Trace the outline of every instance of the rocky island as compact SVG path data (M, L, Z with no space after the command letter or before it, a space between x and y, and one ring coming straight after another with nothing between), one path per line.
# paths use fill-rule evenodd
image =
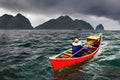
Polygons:
M36 27L36 29L75 29L88 30L94 30L94 29L88 22L81 20L77 20L79 19L73 20L71 17L67 16L61 16L56 19L52 19Z
M0 29L33 29L33 28L29 20L21 14L19 12L15 17L11 15L5 14L4 15L0 17Z
M96 26L96 30L104 30L104 28L102 24L100 24Z
M0 17L0 29L59 29L59 30L66 29L70 29L85 30L94 30L94 29L91 24L83 20L76 19L74 20L70 17L66 15L67 16L61 16L55 19L51 19L42 24L39 24L41 25L35 27L35 28L32 27L31 23L26 17L19 13L15 16L9 15L8 14L4 14L4 15ZM97 26L95 30L104 30L104 28L102 24L101 24L97 25Z

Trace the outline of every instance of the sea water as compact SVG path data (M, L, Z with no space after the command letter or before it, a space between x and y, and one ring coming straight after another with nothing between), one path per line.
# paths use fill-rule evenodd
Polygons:
M49 61L49 57L60 53L70 48L71 48L71 44L75 38L79 38L82 42L86 42L85 38L90 35L96 35L100 33L104 34L103 35L103 38L101 48L99 52L89 63L84 66L83 70L80 71L75 73L71 74L61 80L120 80L120 31L90 31L70 30L0 30L0 80L53 80L53 75L54 77L53 71L51 67L51 65Z

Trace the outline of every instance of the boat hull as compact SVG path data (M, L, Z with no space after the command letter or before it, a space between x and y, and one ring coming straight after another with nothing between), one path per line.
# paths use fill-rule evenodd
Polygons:
M53 75L60 75L63 74L61 75L66 74L70 74L72 72L77 72L83 69L83 66L89 62L89 60L93 58L94 57L91 58L87 60L73 65L62 68L58 69L60 70L55 71L55 74Z
M77 67L75 66L79 64L80 65L81 65L95 56L98 52L101 46L102 36L102 34L99 35L100 39L100 41L99 39L100 43L99 46L96 48L94 48L96 49L89 54L85 55L81 57L71 57L73 58L69 57L67 58L63 58L57 57L60 55L62 55L60 54L56 55L57 56L49 57L50 63L51 61L52 68L54 72L58 72L64 70L62 71L67 70ZM61 54L65 53L66 52L70 50L68 50L64 52Z
M82 57L77 58L79 57L75 58L53 58L51 57L49 58L52 66L53 70L56 71L62 68L63 68L74 65L74 64L81 63L88 60L98 53L98 52L100 48L99 46L93 53Z

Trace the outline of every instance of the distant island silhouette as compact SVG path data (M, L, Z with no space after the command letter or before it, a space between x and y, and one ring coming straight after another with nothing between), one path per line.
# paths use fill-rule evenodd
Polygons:
M93 30L95 29L91 26L92 25L87 22L82 20L75 19L77 20L71 20L73 19L68 16L61 16L56 19L52 19L36 27L36 29L79 29L84 30L82 29L87 30Z
M96 26L96 30L104 30L104 28L102 24L100 24Z
M15 17L11 15L5 14L4 15L0 17L0 29L33 29L33 28L29 20L21 14L19 12Z
M70 17L66 15L67 16L61 16L56 19L52 19L48 21L47 21L44 23L40 25L35 27L36 28L33 28L30 21L26 17L19 13L15 16L9 15L8 14L4 14L4 15L0 17L0 29L70 29L85 30L94 30L94 29L91 24L85 21L76 19L74 20ZM102 24L101 24L97 26L96 29L97 30L104 30L104 28Z

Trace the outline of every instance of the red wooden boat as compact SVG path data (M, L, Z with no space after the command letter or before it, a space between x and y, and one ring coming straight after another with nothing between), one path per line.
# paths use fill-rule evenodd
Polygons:
M51 57L49 57L52 67L53 71L57 72L57 71L61 72L61 70L66 68L66 70L68 70L77 65L77 64L81 64L87 61L95 56L98 52L99 51L102 39L102 34L100 34L96 36L88 36L87 39L87 46L94 42L96 40L100 41L99 42L99 43L98 47L88 47L89 51L88 53L84 52L83 51L83 56L81 57L71 57L72 55L72 49L70 49L59 54Z

